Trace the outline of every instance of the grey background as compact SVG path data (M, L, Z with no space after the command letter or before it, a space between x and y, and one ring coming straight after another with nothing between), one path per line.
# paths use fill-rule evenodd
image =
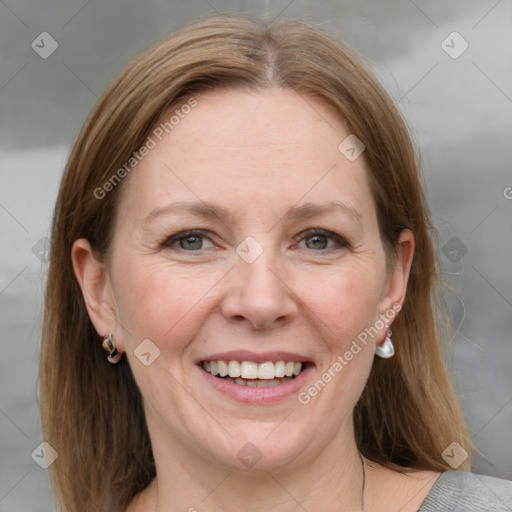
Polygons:
M454 326L449 363L474 442L482 454L476 458L474 471L512 479L512 372L508 369L512 361L512 280L511 257L512 171L512 1L500 0L420 1L319 1L291 0L238 2L221 0L165 1L114 1L0 0L0 226L2 252L0 262L1 364L0 385L0 512L48 511L52 509L48 475L30 456L42 440L38 415L36 382L45 269L44 238L47 234L59 180L69 149L88 112L111 79L133 57L177 27L213 12L243 12L266 16L267 20L308 19L338 35L365 57L406 116L422 158L428 195L439 234L438 243L446 281L452 288L448 295ZM467 50L455 60L442 49L442 42L455 30L470 44ZM60 45L53 54L44 60L30 46L42 32L48 32ZM461 49L459 42L449 38L445 44Z

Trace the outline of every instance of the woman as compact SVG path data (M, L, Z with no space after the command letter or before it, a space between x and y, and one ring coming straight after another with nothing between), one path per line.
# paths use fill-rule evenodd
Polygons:
M45 438L60 455L51 468L55 490L64 510L192 511L343 510L358 511L507 510L512 492L509 482L468 474L471 443L440 355L435 319L436 272L429 216L421 188L413 149L402 119L388 96L360 61L330 36L297 23L265 28L253 20L223 17L204 21L174 34L131 63L111 85L89 117L71 153L56 205L46 300L41 365L41 403Z

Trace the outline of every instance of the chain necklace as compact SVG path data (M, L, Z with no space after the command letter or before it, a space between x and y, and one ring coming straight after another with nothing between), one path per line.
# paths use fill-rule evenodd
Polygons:
M362 484L361 505L361 511L364 512L365 508L365 486L366 482L365 465L364 459L360 453L360 457L362 466Z

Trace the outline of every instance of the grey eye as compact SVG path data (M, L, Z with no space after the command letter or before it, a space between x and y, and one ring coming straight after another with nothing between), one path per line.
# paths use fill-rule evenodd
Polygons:
M182 250L190 252L203 250L214 247L214 245L209 237L205 233L189 230L191 231L183 231L167 238L161 245L161 248L177 250Z
M202 248L203 244L203 238L198 235L190 235L180 239L179 242L180 248L187 250L198 250Z
M306 246L310 249L324 249L328 247L329 239L326 235L316 234L305 239Z

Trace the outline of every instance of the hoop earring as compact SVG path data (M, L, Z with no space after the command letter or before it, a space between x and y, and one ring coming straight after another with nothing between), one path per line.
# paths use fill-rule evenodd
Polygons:
M115 345L114 339L112 333L108 337L103 340L102 346L107 353L108 351L107 360L112 364L116 364L120 361L121 357Z
M391 329L389 327L387 333L385 341L382 345L377 344L375 350L375 354L380 357L386 359L390 359L394 354L394 347L391 339L392 333Z

